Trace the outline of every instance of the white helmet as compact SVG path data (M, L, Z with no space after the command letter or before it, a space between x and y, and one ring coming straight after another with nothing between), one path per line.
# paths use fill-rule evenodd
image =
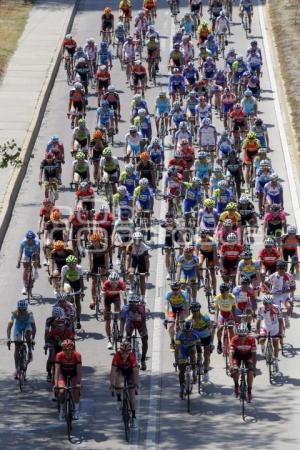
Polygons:
M149 180L146 178L141 178L139 181L139 185L142 187L148 187L149 183Z
M238 240L237 236L233 233L229 233L229 235L227 237L227 242L230 243L234 243L238 241Z
M133 239L136 240L143 240L143 234L139 231L137 231L133 233Z
M111 272L108 278L109 281L115 282L119 281L120 278L118 273L116 272Z
M74 87L76 90L83 89L83 85L79 82L76 82L74 85Z
M121 194L125 195L127 193L127 189L126 186L122 185L121 184L118 188L118 193Z
M108 88L108 92L115 92L115 86L113 85L109 85Z

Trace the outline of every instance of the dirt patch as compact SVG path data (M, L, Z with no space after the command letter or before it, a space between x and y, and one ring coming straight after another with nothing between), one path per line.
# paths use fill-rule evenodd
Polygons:
M291 120L296 138L300 135L300 56L300 0L269 0L266 9L272 29L281 71L281 78L282 78L287 99L289 103L291 114ZM300 144L298 138L296 141L298 161L300 159Z
M30 11L32 7L32 1L16 0L0 0L0 79L3 75L7 64L17 45L18 40L23 31Z

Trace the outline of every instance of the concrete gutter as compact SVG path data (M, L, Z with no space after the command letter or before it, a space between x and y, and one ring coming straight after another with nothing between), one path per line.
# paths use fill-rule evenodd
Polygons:
M37 139L44 115L51 92L54 85L61 61L61 47L59 44L53 56L53 60L49 72L49 74L45 80L36 105L32 120L26 134L22 147L20 158L23 162L22 166L14 169L10 182L10 186L6 190L0 215L0 249L1 249L12 215L16 200L24 179L34 146ZM63 42L64 35L71 31L80 0L74 0L74 5L66 24L61 31L61 38L59 42Z

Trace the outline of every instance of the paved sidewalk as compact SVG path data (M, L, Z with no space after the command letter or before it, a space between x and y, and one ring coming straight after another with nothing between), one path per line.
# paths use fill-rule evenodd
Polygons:
M58 53L60 49L63 37L72 21L77 0L37 0L30 14L24 31L19 41L18 46L10 61L4 78L0 86L0 103L2 107L0 111L0 144L13 139L21 147L24 159L28 159L31 149L32 139L36 131L38 121L43 113L43 102L49 94L54 80L53 74L57 65ZM7 214L8 205L13 203L12 192L20 182L18 171L10 168L0 171L0 228L4 219L3 214Z

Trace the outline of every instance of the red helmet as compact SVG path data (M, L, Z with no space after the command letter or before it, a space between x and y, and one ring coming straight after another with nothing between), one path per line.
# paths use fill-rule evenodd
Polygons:
M63 341L62 345L62 349L65 350L73 350L75 349L75 345L74 341L70 340L71 339L67 339Z

